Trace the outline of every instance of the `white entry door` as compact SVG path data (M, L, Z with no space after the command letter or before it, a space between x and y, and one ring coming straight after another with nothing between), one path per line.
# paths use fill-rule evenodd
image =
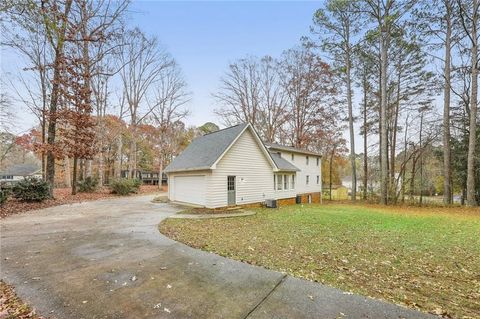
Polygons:
M174 176L174 200L177 201L199 205L205 205L206 202L205 197L205 175L196 175L192 176Z

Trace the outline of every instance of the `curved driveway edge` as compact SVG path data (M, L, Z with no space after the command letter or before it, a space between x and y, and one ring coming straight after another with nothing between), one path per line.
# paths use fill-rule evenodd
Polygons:
M60 318L284 318L431 318L431 316L383 302L345 293L333 288L302 280L191 248L168 238L158 232L157 225L163 219L176 213L178 209L166 204L151 203L152 196L142 196L106 200L54 207L33 213L26 213L1 220L1 278L14 285L19 296L42 314Z
M184 214L182 213L169 216L168 218L177 219L210 219L223 218L238 217L251 216L256 214L256 212L250 211L244 211L240 213L229 213L207 214Z

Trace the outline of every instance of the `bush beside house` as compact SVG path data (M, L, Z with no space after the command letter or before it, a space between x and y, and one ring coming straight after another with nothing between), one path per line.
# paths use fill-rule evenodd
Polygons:
M12 189L13 197L20 200L30 202L39 202L49 198L49 187L46 181L38 178L26 178L26 179L19 181L14 185Z

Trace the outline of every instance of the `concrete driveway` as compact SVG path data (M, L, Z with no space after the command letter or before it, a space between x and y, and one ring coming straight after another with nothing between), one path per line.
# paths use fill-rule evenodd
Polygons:
M346 293L318 284L293 278L280 273L249 265L197 250L171 240L158 233L157 225L163 219L175 213L177 209L167 204L155 204L150 202L153 196L142 196L107 200L55 207L11 217L1 221L1 276L5 281L14 285L20 297L44 315L51 315L57 318L344 318L431 318L430 316L390 304Z

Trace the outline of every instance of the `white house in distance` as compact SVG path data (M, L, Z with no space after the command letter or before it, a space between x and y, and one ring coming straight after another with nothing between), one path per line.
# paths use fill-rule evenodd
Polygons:
M13 184L28 177L31 177L42 178L41 169L38 165L32 164L17 164L12 166L11 166L0 172L0 183Z
M235 126L214 132L197 138L165 168L165 172L168 176L169 184L168 196L171 201L182 202L212 208L216 208L240 205L258 205L263 204L268 200L277 200L277 205L293 204L297 202L321 202L321 155L316 153L276 144L264 144L254 129L250 124L240 124Z

